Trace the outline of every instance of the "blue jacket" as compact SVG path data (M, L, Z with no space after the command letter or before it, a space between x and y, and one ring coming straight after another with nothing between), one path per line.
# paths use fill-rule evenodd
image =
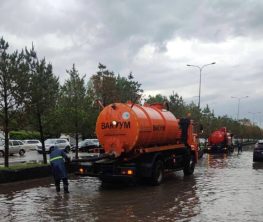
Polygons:
M65 161L63 160L69 159L64 151L65 150L61 150L56 147L55 147L51 150L50 157L50 163L52 170L53 175L55 179L60 179L67 178L67 173L65 165Z

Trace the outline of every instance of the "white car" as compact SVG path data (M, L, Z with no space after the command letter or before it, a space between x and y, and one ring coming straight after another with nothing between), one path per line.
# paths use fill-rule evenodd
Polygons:
M33 140L23 140L24 145L23 145L25 150L27 151L32 150L37 150L38 145L39 146L41 147L42 145L40 141L39 140L35 140L31 139Z
M9 140L9 155L18 154L21 156L23 156L25 154L25 150L23 146L23 142L19 140ZM4 156L5 150L5 148L4 141L0 141L0 156Z
M56 146L60 149L64 149L67 152L71 151L70 150L70 144L68 140L66 139L49 139L45 140L45 151L48 153L50 153L50 149L52 146ZM37 151L40 153L42 153L42 145L38 146L37 147Z

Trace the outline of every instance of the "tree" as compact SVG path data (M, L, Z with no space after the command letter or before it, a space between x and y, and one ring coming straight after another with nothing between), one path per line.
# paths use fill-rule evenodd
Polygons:
M16 51L9 55L7 51L10 45L2 37L0 40L0 106L2 113L1 119L3 124L5 137L5 167L9 166L8 156L9 156L9 130L10 119L12 118L12 114L17 110L22 109L23 106L24 96L25 95L24 90L28 81L27 80L27 76L25 72L25 64L23 60L23 56L24 56L23 52L19 53Z
M143 91L141 88L141 84L137 81L135 81L132 73L129 73L128 77L121 77L121 75L115 76L114 72L107 70L105 65L99 63L98 67L99 71L91 77L89 83L88 87L89 93L95 98L93 99L98 99L102 102L103 106L116 102L126 102L129 100L133 101L133 102L137 100L140 95Z
M92 93L91 89L88 84L87 88L87 92L86 97L84 102L85 104L85 108L87 115L86 114L87 118L84 121L84 122L80 130L81 130L81 134L83 139L86 138L92 138L96 137L95 126L96 128L96 121L99 114L101 108L97 103L96 101L97 97Z
M33 46L30 50L25 49L26 54L25 55L28 67L28 71L30 75L27 103L27 110L32 112L37 122L38 128L40 135L42 146L43 155L43 159L44 163L47 163L44 141L44 131L46 118L50 115L56 106L59 90L59 83L58 78L53 73L52 65L46 63L45 59L39 60Z
M202 110L201 115L200 123L201 121L203 128L203 137L208 138L208 137L211 133L212 132L212 128L214 128L213 123L215 122L214 119L214 115L210 109L208 105Z
M169 96L170 105L170 109L173 114L174 112L174 115L178 118L185 117L186 115L186 107L182 97L183 96L179 96L176 92L175 95L173 91L173 94Z
M162 103L166 101L167 101L167 97L160 94L158 94L154 96L149 95L148 98L144 101L149 104L158 103Z
M112 103L117 101L118 97L117 95L116 78L114 73L107 70L105 66L99 63L98 67L99 71L91 77L90 81L92 82L90 84L92 92L102 103L104 107L105 106Z
M64 120L66 132L75 134L76 144L76 158L78 158L78 144L79 134L88 116L85 107L86 91L84 79L85 75L81 79L74 63L72 69L66 72L70 75L70 77L61 88L60 104L62 108L63 112L65 116Z
M118 101L122 102L124 103L128 101L137 102L138 99L143 91L140 87L141 87L141 85L138 81L134 81L134 77L131 71L128 76L128 78L124 77L122 77L119 75L117 76L116 81L117 93Z

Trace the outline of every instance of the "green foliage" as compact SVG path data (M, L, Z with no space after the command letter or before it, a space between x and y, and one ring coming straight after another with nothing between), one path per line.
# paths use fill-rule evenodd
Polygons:
M91 77L89 85L89 90L95 99L101 100L103 105L105 106L115 102L127 102L128 100L133 101L137 100L138 102L140 96L143 91L141 88L141 84L134 80L134 76L131 72L126 79L126 77L121 77L120 75L116 76L113 72L106 69L107 67L99 63L98 67L99 71Z
M91 92L91 89L88 84L87 89L88 87L87 94L85 101L85 111L87 114L87 118L85 119L86 123L81 127L81 131L80 131L83 138L83 139L88 138L95 138L96 136L95 128L96 126L96 121L100 111L100 107L99 106L96 102L97 97ZM89 83L90 85L90 82ZM86 127L87 126L89 127Z
M8 155L9 149L8 136L10 124L13 114L20 110L23 110L25 98L26 95L25 90L28 86L29 75L25 71L27 66L24 60L24 54L22 50L19 54L18 51L16 51L10 54L8 52L9 45L2 37L0 40L0 110L2 115L0 117L0 122L4 129L5 139L5 166L8 167L9 163L9 159Z
M132 73L131 72L128 76L128 78L124 77L122 77L119 75L117 76L116 81L117 94L116 97L118 98L117 100L124 103L128 101L137 102L139 102L139 98L141 94L144 91L140 88L141 86L141 84L137 82L139 81L134 81L134 78Z
M26 53L25 57L28 65L28 71L30 74L30 79L28 91L27 96L28 94L28 108L37 114L44 115L46 114L55 107L57 101L59 89L59 84L58 77L54 76L52 65L46 63L45 59L38 60L36 52L34 50L34 46L29 51L25 49Z
M29 131L21 130L19 131L10 131L10 138L13 139L21 140L30 139L40 139L40 135L39 132L33 131Z
M118 101L117 91L116 82L116 78L114 72L112 72L106 69L106 66L103 65L99 63L98 67L99 71L91 77L90 82L91 80L90 86L91 86L90 90L96 98L97 99L101 100L103 105L105 106L114 102Z
M85 77L84 75L81 79L78 72L76 69L74 63L71 70L67 71L70 77L61 88L59 103L59 107L60 113L63 118L63 126L64 132L69 133L75 133L75 134L79 133L85 122L88 117L88 113L86 111L86 91L84 79ZM85 128L88 128L87 124Z
M96 120L98 116L99 112L99 107L96 103L96 100L100 100L104 106L108 105L115 102L128 102L126 101L140 102L140 96L143 91L141 88L141 84L134 80L134 77L132 73L129 73L128 77L122 77L120 74L116 76L112 71L107 70L106 66L99 63L98 68L99 69L96 74L92 75L88 83L87 92L87 96L85 101L86 113L88 113L88 119L86 119L87 123L89 127L81 130L82 134L84 138L89 137L95 137L95 132Z
M149 104L160 103L164 103L165 101L169 101L166 99L168 98L160 94L158 94L154 96L149 95L149 97L144 101Z
M55 119L52 116L56 107L59 93L59 84L58 77L54 76L52 65L46 63L45 59L39 60L33 46L30 50L25 49L25 56L24 56L27 66L27 72L30 76L28 88L26 92L27 97L26 102L26 110L32 115L40 134L42 144L44 144L44 130L50 129L50 126L54 126L54 123L49 120ZM47 161L45 152L43 152L43 158L45 164Z
M9 167L1 167L0 165L0 171L3 170L19 170L38 167L48 166L48 164L34 163L24 163L26 164L21 164L13 165Z
M178 118L186 117L187 113L191 113L191 119L194 120L194 124L196 127L196 132L199 132L200 125L204 126L203 127L203 133L198 136L207 138L211 133L213 131L218 129L222 127L226 127L231 133L233 133L236 138L246 138L257 139L262 137L263 133L262 129L257 126L253 126L249 120L247 119L238 122L238 121L232 119L227 116L221 116L215 117L213 112L208 105L202 110L199 109L198 106L193 103L187 104L186 105L182 98L177 94L172 93L168 98L158 93L156 96L149 96L145 102L150 104L155 103L162 103L167 101L169 105L170 111Z

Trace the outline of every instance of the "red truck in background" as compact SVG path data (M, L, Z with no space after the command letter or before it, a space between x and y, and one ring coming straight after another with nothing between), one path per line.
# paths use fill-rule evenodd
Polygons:
M223 127L218 130L212 132L210 136L208 138L208 143L207 152L210 153L230 153L234 151L233 138L233 134L227 131L226 127Z

